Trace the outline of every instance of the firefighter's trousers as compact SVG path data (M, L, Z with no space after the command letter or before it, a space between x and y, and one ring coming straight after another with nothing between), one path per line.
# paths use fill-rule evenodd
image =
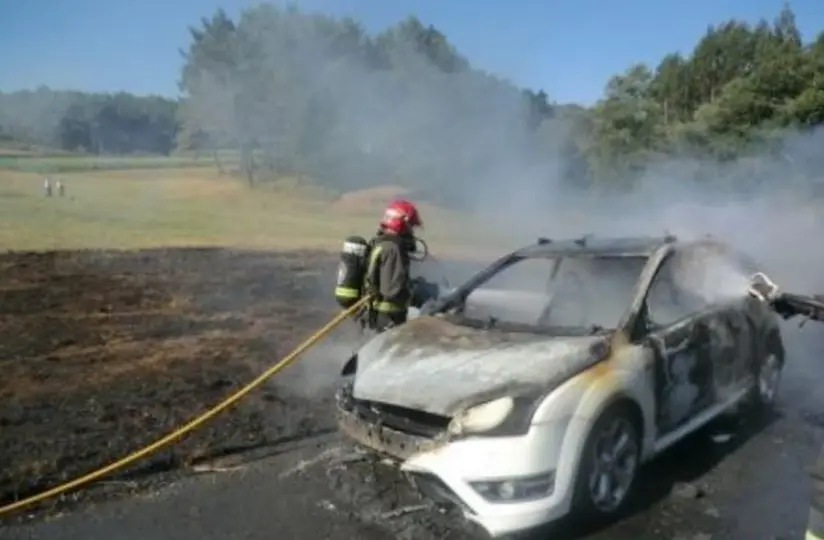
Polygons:
M811 486L811 495L809 515L805 540L824 540L824 448L823 446L810 474Z

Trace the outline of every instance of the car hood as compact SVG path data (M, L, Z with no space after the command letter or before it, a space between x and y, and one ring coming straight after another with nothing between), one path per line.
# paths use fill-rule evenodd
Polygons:
M358 351L358 366L353 388L353 396L357 399L379 402L451 417L461 409L484 401L530 389L543 388L549 390L597 362L601 358L593 352L593 346L606 340L605 336L565 337L550 337L533 334L484 330L454 324L439 317L422 316L373 338Z

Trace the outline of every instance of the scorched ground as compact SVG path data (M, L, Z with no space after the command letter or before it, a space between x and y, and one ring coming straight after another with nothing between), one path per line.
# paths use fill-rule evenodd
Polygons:
M280 254L193 249L125 253L103 252L0 255L0 360L2 364L0 462L2 499L4 503L100 465L156 438L250 379L331 316L335 308L325 295L334 274L336 258L314 253ZM64 540L85 539L217 540L230 537L267 538L466 539L454 516L434 511L390 467L359 459L334 431L331 390L315 377L315 369L333 363L329 371L332 381L340 366L341 351L329 351L329 343L296 366L180 444L95 487L38 507L33 524L20 525L31 513L22 512L3 520L0 538ZM824 399L818 391L824 340L812 327L800 332L787 325L788 367L776 417L765 425L733 427L725 437L698 437L684 442L651 466L643 491L629 518L609 529L560 537L604 540L742 538L760 539L799 538L806 518L806 467L810 465L823 435ZM238 451L241 468L217 467L217 472L191 476L190 463L214 462L215 455ZM38 518L70 510L69 515L50 522ZM122 497L133 489L145 495ZM265 459L248 464L248 456Z

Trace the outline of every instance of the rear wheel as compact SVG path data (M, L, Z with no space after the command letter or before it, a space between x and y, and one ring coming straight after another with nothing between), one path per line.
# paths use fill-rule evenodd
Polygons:
M593 427L586 441L577 474L573 507L575 517L606 519L618 515L624 508L633 490L640 463L640 430L635 416L627 405L616 404L603 413Z
M768 353L760 363L756 373L756 378L754 387L751 396L751 402L759 410L768 410L774 407L781 380L782 364L779 357L773 353Z

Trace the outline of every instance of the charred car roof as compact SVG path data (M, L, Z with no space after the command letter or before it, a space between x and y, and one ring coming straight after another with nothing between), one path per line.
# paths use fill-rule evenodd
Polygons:
M666 244L673 244L677 242L677 237L668 235L657 237L618 237L600 238L587 236L576 239L566 239L558 241L542 238L535 244L521 248L512 254L518 257L537 258L582 254L588 254L594 256L650 256L661 247Z

